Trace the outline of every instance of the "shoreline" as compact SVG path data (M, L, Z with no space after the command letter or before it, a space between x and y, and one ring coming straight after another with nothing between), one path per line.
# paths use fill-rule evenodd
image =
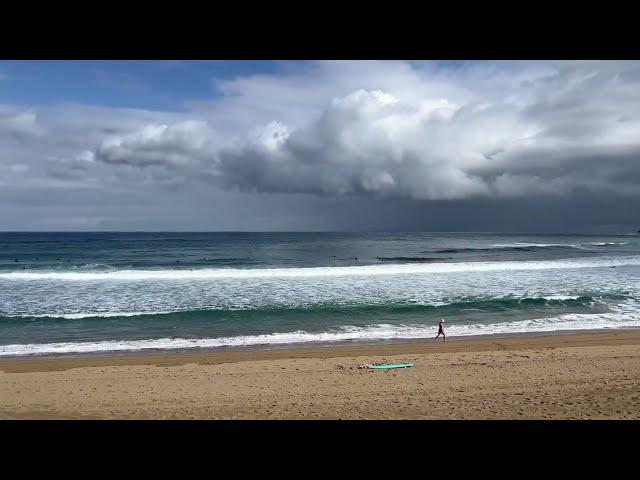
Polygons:
M0 419L590 419L640 419L640 330L618 331L461 339L444 343L431 341L223 352L146 353L66 358L0 360ZM413 362L413 367L399 370L375 371L357 368L361 363L396 363Z
M312 342L281 344L270 344L238 346L177 348L152 348L137 350L133 350L32 354L8 355L0 356L0 372L4 364L9 364L22 362L55 361L75 360L80 364L83 360L102 359L108 364L110 358L129 359L133 360L139 357L149 357L159 358L171 356L190 358L213 355L232 356L239 354L239 358L245 356L258 355L262 352L280 352L282 356L276 355L278 358L305 357L304 352L313 355L324 350L338 350L344 348L350 351L354 349L373 350L383 347L394 346L412 348L419 345L441 345L446 348L450 342L468 342L472 344L480 341L535 338L540 337L547 337L585 335L607 333L617 333L640 332L640 327L626 327L617 329L606 328L574 330L561 330L534 332L523 332L454 336L448 337L447 342L435 342L433 337L423 338L344 340L329 342Z

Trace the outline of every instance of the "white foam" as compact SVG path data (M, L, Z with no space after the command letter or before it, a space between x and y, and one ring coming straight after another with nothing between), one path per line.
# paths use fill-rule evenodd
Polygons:
M215 311L253 311L261 307L225 305L226 306L209 306L199 309L143 311L110 311L31 313L27 312L13 313L0 313L2 317L19 318L39 318L72 319L123 317L129 317L173 314L189 312L200 312L205 313ZM539 299L560 301L580 299L581 295L550 294L530 297L507 296L477 297L459 297L443 300L407 299L405 303L400 302L395 305L402 306L406 305L419 306L440 307L458 304L463 306L465 302L513 300L535 300ZM303 309L309 307L320 307L324 305L311 302L293 304L269 304L265 309L269 307L283 309ZM343 303L333 303L332 306L340 308L356 307L360 305L349 302ZM361 306L384 307L384 303L365 304Z
M568 300L575 300L581 297L577 295L569 295L555 294L551 294L553 295L548 295L541 297L547 300L557 300L561 301Z
M280 345L325 342L431 338L435 336L436 326L416 326L380 324L363 327L344 327L332 332L310 333L302 331L261 335L194 339L181 338L88 342L72 342L41 344L17 344L0 346L0 356L48 354L71 353L86 353L124 351L136 351L154 349L174 349L234 347L261 345ZM640 318L637 313L616 312L599 314L567 314L556 317L487 324L459 325L448 325L446 332L450 337L461 336L520 333L548 332L566 330L614 329L640 327Z
M597 246L619 245L626 245L630 243L628 242L593 242L588 244L588 245Z
M203 280L223 278L253 279L259 278L310 277L375 276L380 275L433 274L444 273L530 270L597 268L619 266L640 266L640 256L627 256L627 257L561 259L555 260L529 261L473 262L447 263L371 265L336 267L287 268L239 269L151 270L123 270L108 272L18 272L0 273L0 280L19 281L49 280L72 281L112 281L179 280Z
M116 317L130 317L146 315L158 315L174 313L174 311L142 311L140 312L94 312L72 313L57 313L35 314L24 313L18 314L8 314L2 315L8 317L19 317L42 318L80 319L97 317L101 318Z
M577 245L573 244L549 244L533 243L515 242L517 243L499 244L494 244L490 245L491 247L504 248L515 248L536 247L542 248L551 247L560 247L581 248Z

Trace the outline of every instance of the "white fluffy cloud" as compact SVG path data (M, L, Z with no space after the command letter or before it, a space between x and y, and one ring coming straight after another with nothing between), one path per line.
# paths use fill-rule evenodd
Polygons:
M432 124L436 129L452 115L452 106L443 101L430 108L419 108L405 104L390 94L379 91L360 90L342 98L334 99L320 117L305 128L294 130L281 125L276 129L273 124L266 125L261 142L248 142L239 148L225 150L216 155L221 183L226 185L262 191L306 193L333 195L367 193L418 198L450 198L485 193L486 187L482 182L466 173L459 162L451 162L434 142Z
M161 124L146 125L138 131L119 136L111 136L104 140L96 152L97 158L107 163L139 166L162 165L167 166L189 168L197 165L200 155L212 148L213 133L209 128L206 123L198 121L187 121L171 125Z

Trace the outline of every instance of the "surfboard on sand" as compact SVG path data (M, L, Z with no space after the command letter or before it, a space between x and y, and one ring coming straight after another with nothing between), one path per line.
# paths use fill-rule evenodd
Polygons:
M414 365L411 363L402 363L401 364L397 364L375 365L370 365L366 368L371 369L387 369L406 368L411 367Z

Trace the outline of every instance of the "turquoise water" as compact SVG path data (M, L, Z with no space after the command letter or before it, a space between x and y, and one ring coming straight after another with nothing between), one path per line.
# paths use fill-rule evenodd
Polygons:
M0 356L12 355L209 347L235 347L341 341L368 341L435 336L438 320L445 318L449 336L605 328L640 327L640 235L598 236L416 233L372 234L310 233L0 233Z

